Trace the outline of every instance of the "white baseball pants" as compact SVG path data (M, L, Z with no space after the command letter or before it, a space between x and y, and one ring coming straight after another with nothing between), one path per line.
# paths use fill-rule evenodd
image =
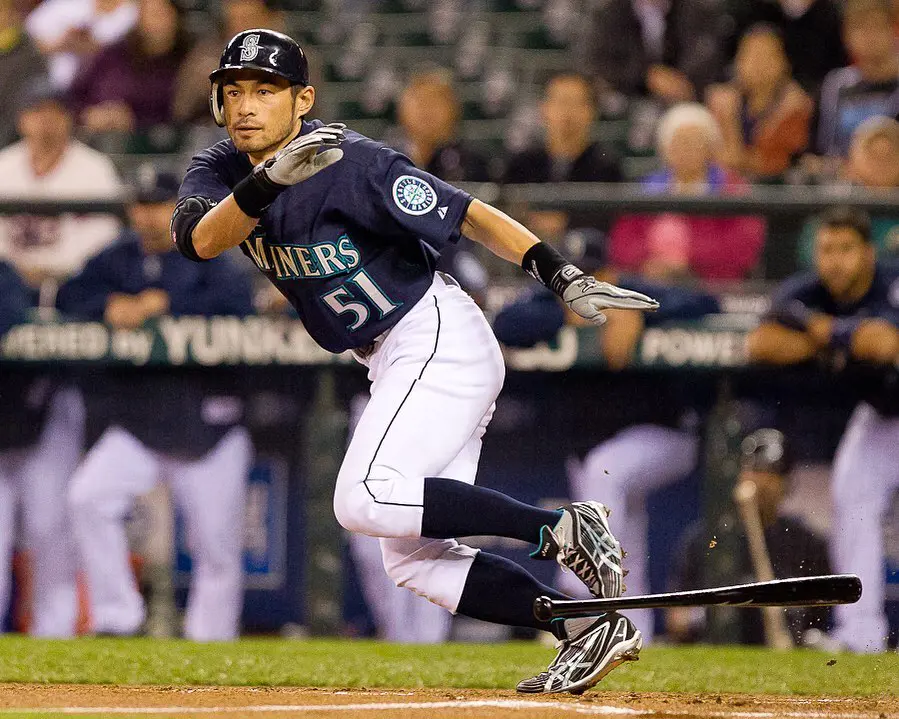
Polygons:
M237 637L242 603L243 579L242 555L246 482L253 452L248 431L240 426L231 430L209 453L197 460L183 460L148 449L130 433L116 426L107 429L75 472L68 496L75 533L87 582L94 633L131 634L139 629L145 618L145 608L131 572L124 521L136 498L150 491L161 480L169 483L175 505L181 509L186 523L193 567L184 631L186 638L201 641L226 640Z
M831 540L832 562L835 572L858 574L863 584L862 597L856 604L836 606L836 639L853 652L882 652L887 646L888 624L884 609L885 591L885 563L882 525L890 497L899 487L899 417L883 417L867 403L861 403L854 411L835 455L833 471L833 508Z
M455 613L476 550L449 539L421 538L424 481L425 477L445 477L474 484L482 439L504 379L505 369L501 351L487 320L472 299L458 287L437 275L427 294L377 343L373 352L362 362L368 366L372 397L358 424L337 477L333 508L340 524L351 531L381 538L383 565L393 582L422 596Z
M17 504L21 507L25 547L30 551L32 574L32 617L30 634L47 637L70 637L74 635L77 615L77 597L75 575L75 550L66 510L66 487L81 455L84 437L84 409L80 393L71 387L57 391L51 399L45 423L37 443L31 447L0 452L0 622L4 621L4 615L10 599L11 561L14 543L15 511Z
M441 607L416 594L398 587L385 573L379 539L355 533L349 538L351 550L365 599L378 629L378 635L381 639L393 642L426 644L445 642L449 637L453 616Z
M627 427L593 449L581 465L570 472L571 491L575 500L600 499L613 511L614 533L627 555L624 565L629 571L626 581L629 595L649 594L647 495L652 492L682 479L696 468L699 441L696 433L655 425L644 424ZM645 642L651 641L654 629L653 610L635 610L627 614L643 634ZM570 573L562 573L559 583L561 590L576 596L586 596L582 583Z

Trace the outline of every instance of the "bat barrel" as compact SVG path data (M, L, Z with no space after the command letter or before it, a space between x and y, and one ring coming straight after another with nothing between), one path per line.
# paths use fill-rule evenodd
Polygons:
M660 608L684 606L707 606L722 605L756 607L824 606L857 602L861 595L862 584L856 575L828 575L824 576L786 579L683 592L604 599L572 600L553 600L548 597L538 597L534 604L534 616L543 622L554 618L588 616L610 611L647 608Z

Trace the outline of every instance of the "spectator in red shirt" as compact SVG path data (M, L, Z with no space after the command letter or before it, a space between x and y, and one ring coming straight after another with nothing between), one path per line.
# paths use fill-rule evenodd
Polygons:
M71 101L78 114L78 123L89 132L130 132L146 130L158 125L171 123L175 76L186 53L187 45L178 8L171 0L140 0L138 24L124 40L105 49L76 77L71 89Z
M692 276L707 279L737 279L745 277L755 266L764 243L765 225L762 219L755 217L718 217L664 213L666 214L624 216L613 227L610 240L610 257L612 265L619 269L639 272L652 279L671 280ZM711 114L701 104L685 103L673 107L663 116L658 129L657 150L664 163L662 170L644 179L643 186L648 194L668 193L686 195L727 194L738 192L746 184L738 176L722 168L716 161L722 142L720 129Z
M707 105L722 128L724 143L722 162L727 168L756 179L774 179L783 174L789 167L794 156L806 149L809 141L809 125L814 109L813 100L792 77L782 35L774 25L758 24L749 29L740 41L734 66L734 82L709 88Z

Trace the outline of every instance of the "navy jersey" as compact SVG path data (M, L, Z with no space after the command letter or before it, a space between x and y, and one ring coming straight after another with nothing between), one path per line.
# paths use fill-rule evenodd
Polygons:
M877 262L873 281L867 293L857 302L846 304L837 303L814 273L801 273L786 280L777 289L773 298L769 318L774 320L780 314L788 311L791 304L798 302L809 309L837 317L881 318L891 322L899 328L899 265Z
M407 157L358 133L348 131L342 144L343 159L305 181L286 189L264 213L253 233L240 245L242 252L268 277L295 308L310 335L324 348L335 353L365 346L396 323L422 298L433 280L435 261L443 248L459 239L461 225L472 197L414 166ZM178 199L197 196L220 202L253 169L247 155L238 151L228 139L194 156L183 182ZM303 122L301 135L323 126L320 121Z

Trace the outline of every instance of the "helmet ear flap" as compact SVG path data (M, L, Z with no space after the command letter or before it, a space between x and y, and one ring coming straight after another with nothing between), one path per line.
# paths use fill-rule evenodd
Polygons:
M210 111L216 124L220 127L225 127L223 93L223 89L220 82L213 80L209 98Z

